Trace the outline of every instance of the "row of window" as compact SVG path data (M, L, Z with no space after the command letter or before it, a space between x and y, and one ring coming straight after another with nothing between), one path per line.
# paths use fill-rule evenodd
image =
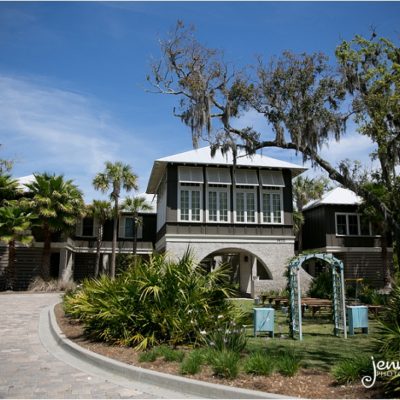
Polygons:
M342 236L370 236L373 234L372 231L371 223L359 214L355 213L335 213L336 230L336 234Z
M206 222L212 222L227 223L231 222L230 188L226 185L207 185L206 202ZM202 187L200 184L193 184L181 183L179 189L178 220L188 222L200 222L203 220ZM233 199L233 221L239 223L258 223L258 199L256 188L235 187ZM261 210L260 219L260 223L283 224L282 188L268 188L268 190L262 190L260 196L260 206Z
M96 220L90 217L86 217L82 219L81 224L78 224L76 232L77 236L88 237L95 237L97 234L97 225ZM131 239L134 237L134 232L135 222L133 217L127 216L122 216L119 220L119 233L118 235L120 238ZM142 238L142 224L138 224L137 237L138 239Z

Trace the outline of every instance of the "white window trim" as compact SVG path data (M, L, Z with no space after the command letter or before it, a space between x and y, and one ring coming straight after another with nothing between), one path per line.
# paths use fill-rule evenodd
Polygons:
M234 210L233 215L234 213L234 223L239 224L258 224L259 214L257 211L258 210L257 197L257 187L254 186L245 188L237 188L235 185L233 193ZM237 205L236 194L239 193L254 193L255 206L254 215L254 222L252 221L247 221L247 211L245 206L245 221L238 221L237 218ZM247 207L247 198L245 203Z
M279 186L279 190L272 190L267 188L269 187L263 187L260 191L260 220L261 224L268 225L284 225L284 218L283 199L283 188ZM277 192L280 196L281 222L264 222L263 213L263 194L277 194Z
M373 237L376 235L372 235L372 227L370 221L369 224L369 234L367 235L362 235L361 232L361 214L357 213L345 212L335 212L335 233L337 237ZM357 216L358 233L357 235L351 234L349 234L349 216ZM342 215L346 217L346 234L339 234L338 231L337 216L340 216L338 215Z
M118 237L122 239L129 239L133 240L134 236L126 236L125 233L125 223L127 218L135 218L131 215L121 215L119 219L119 233ZM137 235L136 239L142 239L143 237L143 221L142 219L142 224L139 224L137 231ZM140 220L143 217L139 217Z
M203 223L203 185L199 183L199 186L193 186L189 184L187 184L183 186L179 182L178 189L178 211L177 209L178 219L177 217L178 222L187 223L193 223L198 224ZM190 206L189 209L189 219L187 220L182 220L181 217L181 190L189 190L190 192L190 198L189 202L191 206L191 192L194 191L200 191L200 216L199 220L192 220L192 210Z
M207 185L206 198L206 222L209 223L214 223L227 224L231 222L231 211L230 186L224 187L214 187ZM227 193L227 201L228 215L228 219L229 220L225 221L220 220L220 207L217 207L217 219L216 221L212 220L209 219L209 194L210 190L212 192L223 192ZM218 202L217 206L219 206L219 195L218 198Z

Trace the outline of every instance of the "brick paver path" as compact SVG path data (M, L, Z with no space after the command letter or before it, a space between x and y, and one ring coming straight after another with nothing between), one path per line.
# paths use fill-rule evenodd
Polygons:
M41 310L48 305L56 303L59 298L59 294L2 293L0 297L0 398L151 398L160 397L160 391L151 392L145 392L130 385L125 386L86 371L79 370L50 354L42 344L39 337L39 318Z

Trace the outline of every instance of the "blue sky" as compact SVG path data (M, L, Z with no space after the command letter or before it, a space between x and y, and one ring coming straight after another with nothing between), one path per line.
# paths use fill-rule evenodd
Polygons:
M0 144L0 158L13 158L16 162L12 173L17 177L45 171L64 174L75 181L84 192L87 201L102 196L91 188L91 180L97 172L101 171L106 160L121 160L130 164L139 177L141 191L145 190L154 159L192 149L190 131L171 115L176 99L146 92L146 76L150 70L150 59L159 56L158 40L164 37L179 19L195 25L198 39L207 45L225 50L225 59L239 65L251 64L257 55L263 55L266 59L287 49L297 52L323 51L331 57L340 39L350 39L356 34L368 35L372 26L381 35L398 42L400 34L400 2L0 2ZM334 164L344 158L367 160L372 147L368 140L354 133L355 127L350 125L349 131L340 144L333 143L322 152ZM294 154L277 150L268 150L264 154L294 162L301 162ZM253 124L265 131L266 127L257 115L250 113L243 116L243 125Z

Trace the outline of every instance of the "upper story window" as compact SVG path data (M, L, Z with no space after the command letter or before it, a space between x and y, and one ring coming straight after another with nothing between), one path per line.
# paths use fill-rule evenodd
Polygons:
M283 222L282 192L281 188L275 188L271 187L267 190L263 190L261 194L262 204L262 223L274 223L279 224Z
M235 222L244 223L256 223L257 204L256 201L256 189L240 186L236 187L235 194Z
M120 217L119 233L119 237L121 238L130 239L134 238L135 230L134 232L135 226L135 218L132 216L125 215ZM139 221L136 234L138 239L142 238L143 234L142 220L139 216Z
M207 220L209 222L229 222L230 218L230 204L229 187L226 185L208 185L207 192L207 211L208 209Z
M179 167L178 171L179 175L178 216L178 221L197 222L201 222L202 218L202 188L204 180L202 168L198 167Z
M283 176L281 171L265 170L260 170L260 177L262 186L261 199L261 205L262 223L283 224L283 197L282 188L285 186Z
M362 216L356 213L335 213L336 231L336 235L347 236L371 236L372 234L371 224Z
M257 188L259 184L256 170L246 169L237 169L235 172L235 183L236 183L234 196L235 204L235 222L242 223L257 223Z
M228 168L206 168L207 184L207 196L206 198L207 202L206 206L207 210L207 222L230 222L230 187L232 183L230 171Z
M77 236L88 237L95 237L96 235L97 224L93 217L85 217L78 221L76 228L76 234Z

